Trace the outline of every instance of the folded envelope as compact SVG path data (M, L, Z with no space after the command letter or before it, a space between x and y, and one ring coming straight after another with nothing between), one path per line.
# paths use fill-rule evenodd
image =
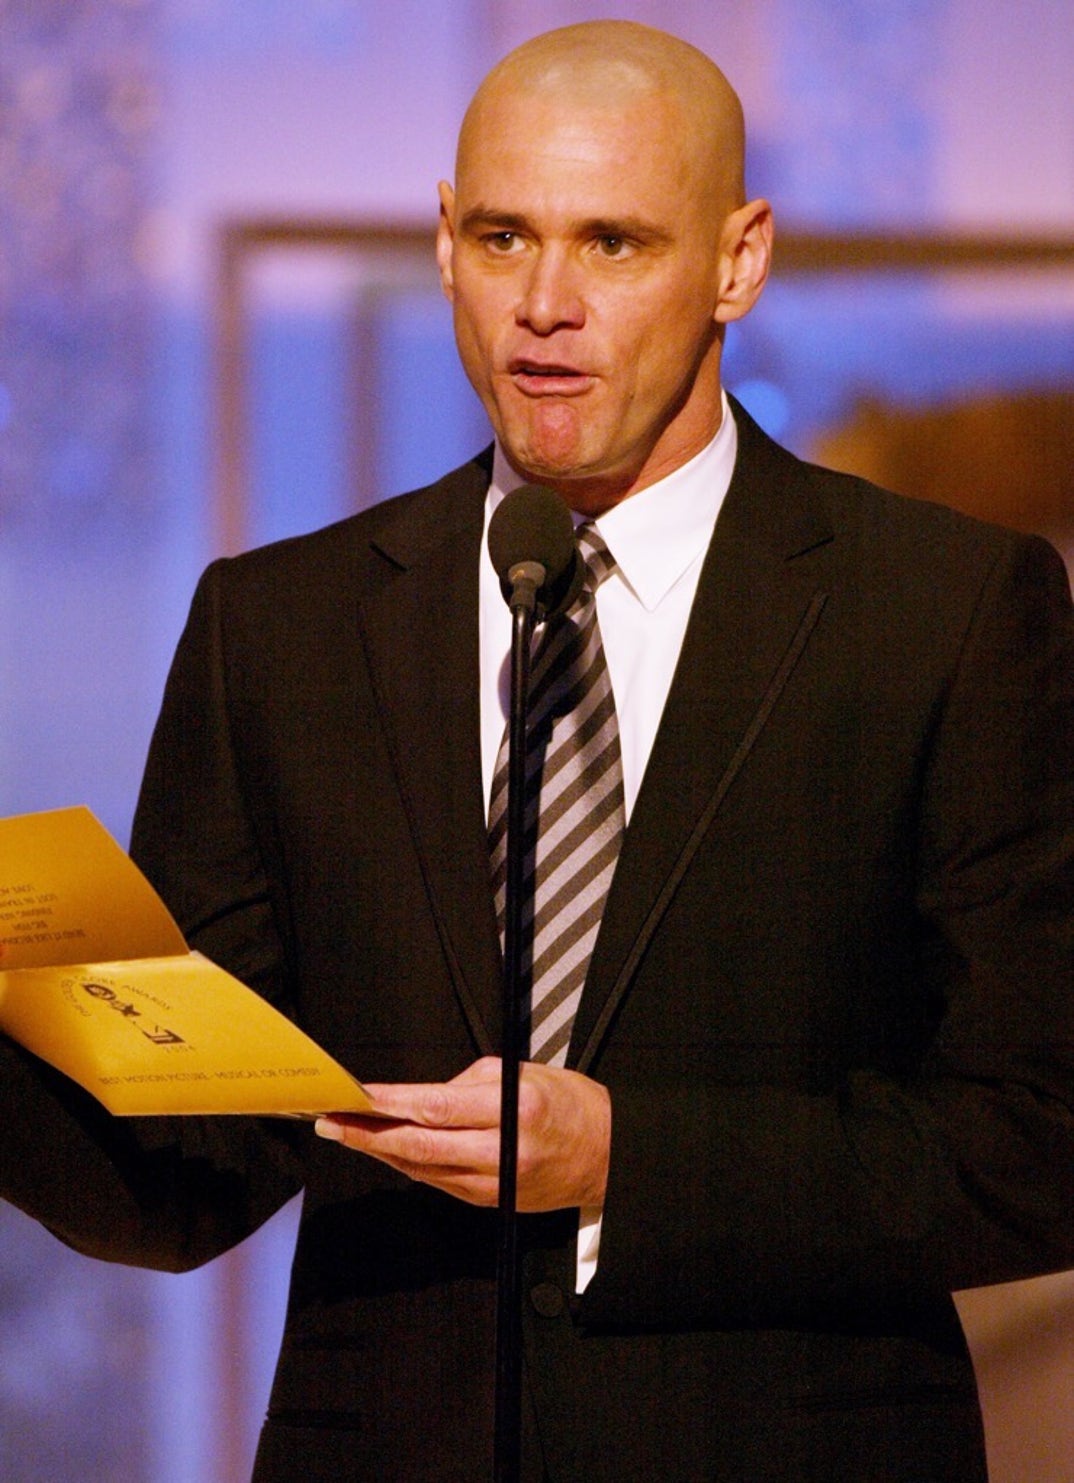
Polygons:
M188 948L180 930L146 878L88 809L76 807L0 820L0 1030L80 1084L115 1115L238 1113L314 1117L324 1112L367 1112L371 1104L360 1083L284 1016L228 972Z

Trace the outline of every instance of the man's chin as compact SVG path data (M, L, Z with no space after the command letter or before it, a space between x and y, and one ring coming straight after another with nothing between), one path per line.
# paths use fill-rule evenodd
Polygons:
M545 450L536 450L530 443L514 449L501 439L501 446L511 466L520 477L529 482L557 487L562 483L569 483L574 479L585 476L586 471L577 454L554 455Z
M599 468L577 463L565 464L552 460L518 459L508 453L508 460L514 470L525 482L545 486L555 491L578 514L594 518L619 502L633 490L634 483L629 474L608 473Z
M573 403L550 400L526 406L527 414L513 430L505 427L506 439L505 447L512 464L534 482L551 482L587 476L594 471L594 450L578 406Z

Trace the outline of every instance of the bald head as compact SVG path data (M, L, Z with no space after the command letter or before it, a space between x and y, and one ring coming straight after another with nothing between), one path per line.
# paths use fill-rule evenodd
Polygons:
M508 55L485 77L465 116L459 137L456 178L463 178L473 151L481 147L496 113L505 106L524 107L527 95L558 104L566 110L582 107L616 108L638 118L637 145L645 148L645 116L655 108L676 115L697 187L712 195L714 205L722 214L744 202L744 127L741 103L720 69L701 51L668 33L635 22L606 20L569 25L529 40Z
M712 440L722 416L720 361L725 325L749 312L767 277L772 217L767 202L744 200L742 110L726 79L704 54L664 33L635 23L602 21L562 28L525 43L496 67L475 95L461 130L455 185L441 182L437 251L443 289L452 303L458 351L509 462L520 476L556 488L576 510L593 515L678 468Z

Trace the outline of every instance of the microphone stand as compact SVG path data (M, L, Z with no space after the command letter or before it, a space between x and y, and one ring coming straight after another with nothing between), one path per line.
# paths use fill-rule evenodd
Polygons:
M546 576L542 565L527 562L512 570L513 588L510 602L512 623L508 779L505 919L502 1023L501 1141L499 1175L499 1226L496 1346L496 1400L494 1446L494 1483L518 1483L521 1461L521 1265L518 1241L517 1193L518 1099L524 1028L522 1000L526 738L531 643L536 619L536 594Z

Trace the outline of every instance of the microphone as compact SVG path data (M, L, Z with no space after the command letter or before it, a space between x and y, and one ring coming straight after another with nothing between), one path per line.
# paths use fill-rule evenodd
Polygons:
M584 563L577 546L570 512L562 500L548 487L530 484L515 489L500 502L491 519L488 534L488 549L506 601L513 610L520 606L534 613L535 621L551 618L566 610L576 598L584 582Z
M517 1194L520 1067L524 1052L525 1035L523 1014L525 929L524 920L529 894L525 877L527 721L533 624L565 610L581 589L585 570L568 507L549 487L526 484L506 495L493 513L488 532L489 553L511 615L510 687L506 816L506 846L503 915L502 1042L497 1269L495 1397L493 1470L496 1483L518 1483L521 1429L521 1307L522 1273Z

